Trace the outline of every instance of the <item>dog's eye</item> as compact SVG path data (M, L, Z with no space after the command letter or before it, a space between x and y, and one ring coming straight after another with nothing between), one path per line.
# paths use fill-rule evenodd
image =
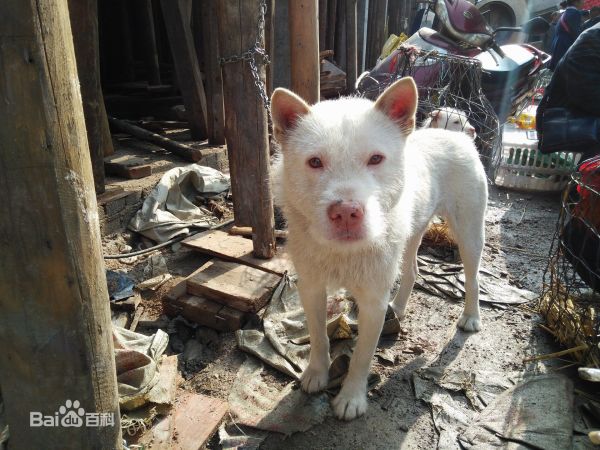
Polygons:
M383 160L385 158L381 155L377 154L372 156L371 157L369 160L368 165L376 165L380 164Z
M459 124L460 122L461 121L458 120L454 121L454 124Z
M308 162L309 166L312 168L322 168L323 166L321 159L316 157L314 157L308 160Z

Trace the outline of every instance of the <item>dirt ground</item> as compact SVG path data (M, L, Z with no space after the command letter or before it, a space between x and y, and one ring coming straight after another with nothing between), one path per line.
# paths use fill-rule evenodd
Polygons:
M533 363L523 363L523 358L550 353L558 349L551 336L537 325L543 320L534 312L532 304L503 309L482 304L483 329L478 333L466 333L455 327L463 305L414 290L401 334L394 338L380 340L380 348L386 348L396 361L392 364L376 357L373 368L381 377L381 382L369 394L369 408L365 416L346 424L330 417L307 432L294 434L288 437L276 434L269 435L261 447L267 449L387 448L432 449L437 447L438 435L434 426L429 405L415 399L410 380L414 371L422 367L432 365L465 370L527 371L533 373L560 371L576 377L569 360L555 360ZM491 187L486 222L486 242L483 267L501 274L512 285L539 293L558 214L560 195L516 192ZM195 335L204 345L200 364L193 368L180 364L183 379L180 389L226 399L246 354L237 349L234 333L217 333L203 327L193 328L182 322L170 323L172 337L167 354L176 354L183 351L187 339ZM205 262L206 258L176 244L154 253L164 256L170 274L177 276L186 276ZM142 304L146 309L138 331L153 332L152 320L158 319L161 313L160 298L164 293L164 288L156 292L144 294ZM107 260L107 268L124 269L138 281L142 281L150 256L142 256L126 265L123 261ZM127 234L104 238L105 253L114 253L120 244L127 242L135 249L146 246L138 237ZM267 367L263 373L264 380L280 385L288 383L290 379ZM210 441L209 448L220 448L216 437Z

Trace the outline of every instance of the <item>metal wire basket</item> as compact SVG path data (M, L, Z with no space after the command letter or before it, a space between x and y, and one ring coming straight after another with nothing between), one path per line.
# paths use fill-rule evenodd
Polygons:
M494 176L501 158L501 135L498 117L493 108L481 89L481 64L478 60L435 52L421 50L414 47L404 46L399 48L395 56L386 67L390 70L378 70L363 74L357 83L357 89L360 94L374 100L393 82L405 76L413 76L419 89L418 122L422 123L433 110L445 107L457 109L464 112L468 121L477 130L476 144L490 180L494 180Z
M600 172L595 184L590 183L578 171L573 176L563 195L561 211L552 244L549 262L544 275L544 291L539 303L539 310L546 319L548 331L552 333L561 344L568 347L576 360L582 364L600 368L600 318L598 314L600 303L600 195L598 187L600 183Z

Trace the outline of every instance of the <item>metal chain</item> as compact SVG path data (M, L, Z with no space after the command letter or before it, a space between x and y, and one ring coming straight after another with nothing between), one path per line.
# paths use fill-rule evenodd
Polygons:
M261 46L261 42L264 38L265 30L265 17L267 10L267 5L266 0L260 0L257 29L257 36L253 47L250 48L240 55L234 55L227 57L221 57L219 60L221 65L237 62L248 62L252 76L260 98L267 113L269 130L273 129L272 128L271 109L270 100L267 94L265 84L260 77L259 70L259 65L267 65L271 63L265 48Z

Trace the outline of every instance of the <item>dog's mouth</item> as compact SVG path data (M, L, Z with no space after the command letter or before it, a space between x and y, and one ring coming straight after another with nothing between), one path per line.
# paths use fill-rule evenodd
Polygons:
M366 236L363 230L344 231L336 230L332 230L331 235L331 240L339 242L355 242L362 241Z

